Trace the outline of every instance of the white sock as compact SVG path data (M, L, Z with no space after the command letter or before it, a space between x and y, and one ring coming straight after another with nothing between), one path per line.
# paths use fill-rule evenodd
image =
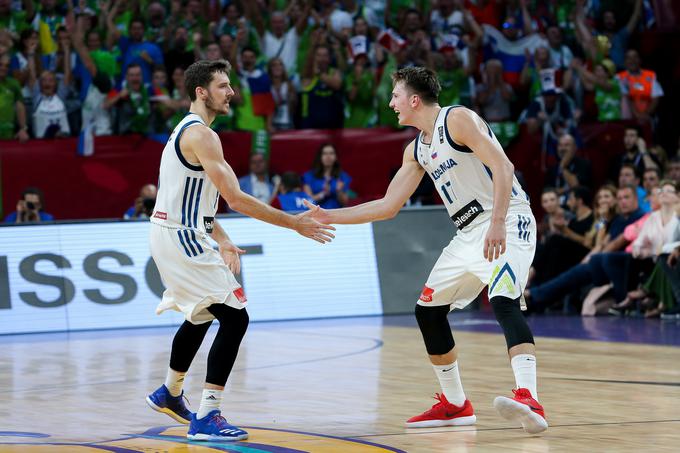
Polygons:
M220 405L222 400L223 390L209 389L203 389L202 396L199 408L197 413L196 418L201 418L205 417L208 413L216 409L220 410Z
M165 385L168 390L172 396L178 396L181 394L185 376L187 372L178 372L168 367L168 371L166 376Z
M457 361L448 365L432 365L436 375L439 380L442 390L447 400L451 403L457 406L462 406L466 399L460 378Z
M517 388L525 388L529 390L533 398L538 401L537 393L536 374L536 356L529 354L521 354L514 356L511 360L511 364L515 377Z

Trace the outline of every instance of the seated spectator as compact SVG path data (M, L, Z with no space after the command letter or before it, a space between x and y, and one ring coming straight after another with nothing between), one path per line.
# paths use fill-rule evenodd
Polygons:
M632 164L635 168L636 174L642 175L647 168L660 168L660 163L656 155L648 152L646 143L642 137L640 129L635 126L626 126L623 138L624 152L619 155L611 162L609 170L610 179L614 180L618 177L621 167L625 164Z
M540 242L545 242L550 235L556 232L551 223L551 219L558 211L560 209L559 196L556 189L552 187L547 187L543 189L541 197L541 204L544 214L541 220L537 227L538 238Z
M333 129L343 127L344 111L343 95L342 91L343 85L342 75L339 71L331 66L331 50L327 45L322 44L310 49L302 79L300 109L300 128Z
M264 203L269 204L272 198L274 187L269 178L267 161L265 155L258 153L253 153L250 158L250 173L240 178L239 179L239 184L242 191L256 198Z
M170 132L167 123L168 119L173 115L174 110L168 107L168 103L170 96L167 80L167 74L165 68L159 66L153 70L152 81L150 89L151 93L150 101L151 105L151 115L150 120L152 133L159 134L166 134Z
M598 253L603 250L605 243L605 238L612 220L616 217L617 213L616 186L607 184L600 187L596 194L593 212L594 212L594 222L591 228L586 234L584 240L584 244L590 251L590 253Z
M310 195L316 204L326 209L332 209L346 206L349 200L348 192L352 178L342 170L337 155L336 147L328 142L320 146L313 163L312 169L303 175L304 189L306 193Z
M583 63L578 59L572 60L572 66L579 75L584 87L587 91L594 92L594 97L597 108L597 121L615 121L622 119L621 107L622 99L620 85L614 74L614 63L607 59L596 64L593 72L589 71Z
M532 268L534 269L532 283L539 284L555 277L576 265L584 258L589 251L589 247L586 246L587 234L592 228L594 221L593 211L590 206L592 196L589 189L578 185L570 192L567 204L574 215L568 222L564 215L553 218L551 223L556 232L537 248Z
M303 200L313 201L312 197L307 194L302 188L302 181L299 175L294 172L286 172L281 175L280 184L277 184L271 205L276 208L286 211L301 211L306 210Z
M640 207L644 207L644 203L645 204L649 205L649 201L654 192L659 188L660 181L662 180L660 170L656 168L649 168L643 173L642 180L642 185L645 194L642 202Z
M33 187L27 187L22 193L21 199L17 202L16 211L10 214L4 219L5 223L19 223L34 222L51 221L55 218L43 210L45 206L43 193L40 189Z
M646 69L641 69L639 53L631 49L626 53L625 64L626 69L618 74L621 92L624 97L624 103L623 118L628 119L634 118L641 124L648 124L653 127L655 123L655 116L660 99L664 94L663 90L658 80L654 71Z
M129 208L124 214L123 218L126 220L139 219L144 219L149 218L152 214L155 206L157 194L157 187L153 184L147 184L142 187L140 191L139 197L136 198L134 205Z
M558 299L574 289L580 289L590 284L600 286L611 282L613 274L620 275L621 261L619 255L613 255L609 252L622 251L631 241L631 235L624 232L625 228L641 219L643 213L638 207L635 187L631 186L619 187L617 194L617 201L619 213L612 221L609 227L602 253L592 253L588 255L588 260L574 267L554 278L540 285L526 289L524 295L527 299L531 299L531 305L540 307ZM618 279L614 283L617 300L623 300L628 288Z
M493 59L486 62L485 66L483 83L479 84L476 89L477 96L476 101L479 106L483 117L490 122L502 122L510 120L510 102L514 95L512 87L507 83L503 81L503 67L499 60Z
M435 64L437 69L437 73L441 86L441 91L439 97L439 102L441 106L454 105L463 105L473 109L473 102L475 95L475 90L474 79L470 76L476 72L477 52L474 46L467 47L467 65L462 56L466 54L458 46L448 45L445 44L440 47L439 52L435 56Z
M170 130L173 130L180 121L185 117L189 110L191 102L187 93L186 90L184 75L184 69L181 67L176 67L172 73L172 78L173 86L172 93L169 100L163 104L173 112L172 116L168 119L166 127Z
M105 106L115 106L116 119L115 124L115 131L119 134L137 133L142 134L149 134L149 116L151 111L150 96L148 87L144 85L141 66L134 64L128 66L124 83L120 91L111 93L106 102Z
M271 91L276 110L275 110L272 122L274 129L279 130L285 130L294 128L293 120L295 113L297 102L297 92L294 85L289 79L286 69L283 62L280 58L272 58L268 64L268 72L271 82Z
M589 187L591 182L591 166L589 161L576 155L577 148L575 138L569 134L564 134L559 138L557 148L557 156L559 161L556 165L549 167L546 176L546 184L556 188L558 194L566 200L566 196L571 189L578 186L582 186Z
M680 183L680 155L677 155L669 160L667 169L666 174L666 178L676 182L676 183Z
M630 186L635 187L639 206L642 212L646 213L651 211L649 203L647 199L647 194L643 187L640 186L640 177L636 168L631 164L627 163L622 165L618 179L618 187Z
M67 87L71 76L69 68L65 74L64 78L58 82L55 74L50 71L43 71L39 79L34 86L33 97L33 134L35 138L48 138L68 136L71 133L66 110L65 101L68 91ZM67 68L71 65L67 63Z
M29 140L26 112L20 84L13 78L8 75L10 63L10 58L6 55L0 55L0 140L4 140L16 138L22 142ZM18 124L18 132L15 132L15 124Z

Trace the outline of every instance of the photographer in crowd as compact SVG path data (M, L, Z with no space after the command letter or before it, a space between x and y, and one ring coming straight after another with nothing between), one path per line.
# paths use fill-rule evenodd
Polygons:
M137 197L134 203L125 213L123 217L125 220L144 219L149 218L153 212L156 200L157 192L157 187L152 184L147 184L142 187L140 191L139 197Z
M53 216L43 211L44 207L44 197L43 193L40 189L33 187L27 187L22 193L21 199L17 202L16 211L10 214L4 219L5 223L17 223L37 222L50 221L55 220Z

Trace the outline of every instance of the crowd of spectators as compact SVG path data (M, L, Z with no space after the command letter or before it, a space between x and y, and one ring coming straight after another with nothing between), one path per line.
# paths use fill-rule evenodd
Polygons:
M166 135L188 110L189 102L183 84L183 71L195 60L224 58L232 62L233 113L212 125L217 130L275 131L296 128L323 128L397 126L394 114L388 109L392 70L409 65L426 65L437 71L442 83L441 105L462 104L478 110L491 124L503 144L517 134L518 121L544 138L544 150L554 153L558 137L565 131L577 136L576 124L584 120L610 121L631 118L654 128L658 103L664 92L653 71L644 67L638 52L627 45L634 31L654 24L654 12L641 0L616 2L573 0L389 0L261 0L257 1L221 0L60 0L0 0L0 140L73 136L90 126L96 135L136 133Z
M545 182L537 253L526 295L531 311L562 309L592 314L599 312L675 316L680 298L680 257L676 186L680 179L680 159L652 143L658 121L658 106L665 93L655 73L631 44L633 35L664 20L666 3L641 0L336 0L161 0L153 1L103 0L0 0L0 140L75 136L88 128L96 135L139 133L163 139L186 114L190 103L184 87L184 70L197 59L228 59L233 67L230 77L235 90L230 115L216 119L213 129L275 132L289 129L399 127L388 105L392 88L390 73L404 66L421 65L435 69L441 83L440 105L462 104L475 110L487 120L503 146L513 141L522 126L541 143ZM340 168L337 149L331 144L323 144L305 175L288 172L272 177L265 154L252 154L249 173L239 179L242 188L262 201L287 210L300 210L305 198L330 209L347 205L355 195L350 188L352 178ZM628 120L618 158L611 162L607 183L596 188L590 162L578 153L584 142L578 131L580 123ZM41 193L29 190L17 206L16 222L36 220L44 206ZM125 218L147 216L156 187L146 185ZM591 288L570 293L573 288Z

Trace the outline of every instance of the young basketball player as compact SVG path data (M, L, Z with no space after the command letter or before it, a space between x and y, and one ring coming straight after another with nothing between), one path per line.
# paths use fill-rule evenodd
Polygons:
M162 153L157 200L151 219L150 249L166 288L156 312L172 309L182 311L186 319L174 337L165 384L147 397L146 402L155 410L166 413L179 422L190 425L187 437L194 440L229 441L247 439L248 433L227 423L220 411L223 390L236 359L240 343L246 331L249 320L246 310L246 296L232 274L240 271L240 254L245 253L235 246L215 218L220 194L234 210L272 224L292 229L304 236L322 243L331 241L333 227L321 224L312 218L313 212L293 216L273 208L242 192L234 172L224 159L220 138L209 127L217 115L228 113L230 100L234 93L228 75L231 67L227 61L197 61L185 71L185 83L191 102L190 112L174 129ZM208 356L207 375L198 413L191 413L184 404L182 387L185 375L211 323L216 318L220 325ZM219 252L214 249L207 237L211 238L219 245Z
M431 177L458 231L435 264L417 302L415 313L432 365L441 385L442 393L436 395L437 403L424 413L407 420L406 427L426 427L473 424L476 420L471 403L466 398L459 375L457 351L447 317L452 308L462 308L474 300L486 285L495 316L503 330L517 386L513 398L497 397L493 404L504 418L518 422L531 434L547 429L543 408L537 401L535 348L532 334L521 312L520 300L535 250L535 221L526 195L514 175L514 168L488 125L475 113L462 106L440 107L437 102L440 86L434 72L421 67L408 67L393 73L394 86L390 106L397 114L400 124L420 129L418 137L406 147L401 168L395 176L382 199L347 208L332 210L318 210L312 215L321 222L342 224L370 222L394 217L418 185L425 171Z

